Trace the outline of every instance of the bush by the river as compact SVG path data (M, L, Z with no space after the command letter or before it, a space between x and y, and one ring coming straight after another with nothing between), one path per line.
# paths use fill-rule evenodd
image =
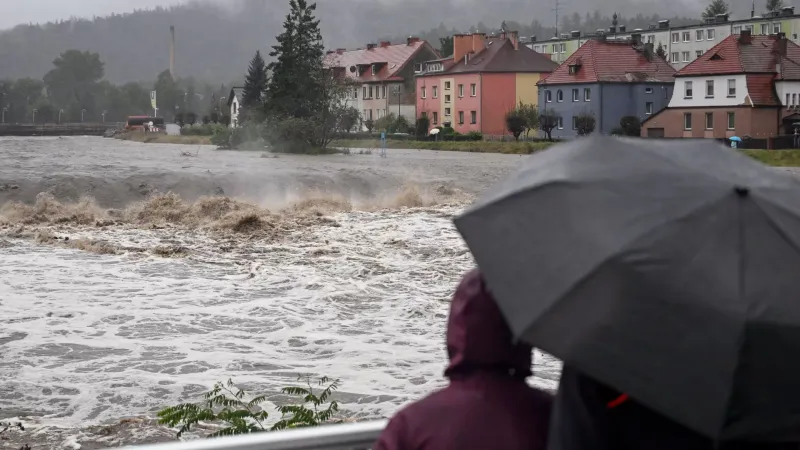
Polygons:
M230 380L226 383L219 382L215 384L212 390L203 395L203 401L199 403L188 403L166 408L158 413L159 423L172 427L178 427L177 438L201 422L220 424L221 428L208 437L216 437L315 426L331 421L340 406L331 397L339 385L339 380L331 380L325 377L315 380L308 376L297 379L304 383L300 386L283 387L279 392L291 398L290 402L282 406L276 406L276 410L280 415L280 419L271 426L266 425L270 414L261 406L269 401L269 395L254 395L238 387Z
M224 125L220 124L208 123L210 124L204 124L184 125L181 129L181 135L190 136L211 136L222 130L229 128Z

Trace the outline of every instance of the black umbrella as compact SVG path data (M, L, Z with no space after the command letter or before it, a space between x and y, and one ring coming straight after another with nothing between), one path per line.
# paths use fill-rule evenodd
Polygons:
M560 358L585 373L630 395L649 407L711 438L777 441L800 438L800 185L792 176L764 166L739 153L712 142L592 138L561 145L527 159L520 170L494 188L454 222L472 252L515 335Z

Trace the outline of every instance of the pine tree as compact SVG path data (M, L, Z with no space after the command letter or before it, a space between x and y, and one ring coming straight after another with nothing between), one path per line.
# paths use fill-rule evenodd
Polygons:
M705 19L713 18L719 14L725 14L729 13L730 9L728 4L723 0L712 0L711 2L701 15Z
M239 123L260 119L259 112L263 110L265 92L266 92L268 80L266 63L258 50L250 63L243 90L238 119Z
M315 17L316 3L308 4L307 0L290 0L290 11L284 22L284 30L277 38L277 43L269 55L275 59L267 66L271 73L266 93L265 110L271 117L284 117L309 118L325 103L324 83L323 78L326 76L323 63L324 49L318 21Z
M782 9L785 5L783 0L767 0L766 5L766 7L767 11L773 13L781 11Z
M667 57L666 51L663 45L659 42L656 52L656 55L660 57L666 61Z

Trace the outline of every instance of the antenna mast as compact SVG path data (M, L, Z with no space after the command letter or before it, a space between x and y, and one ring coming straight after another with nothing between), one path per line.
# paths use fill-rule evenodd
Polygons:
M555 12L555 37L559 37L559 14L564 3L562 0L553 0L555 1L554 8L551 10Z

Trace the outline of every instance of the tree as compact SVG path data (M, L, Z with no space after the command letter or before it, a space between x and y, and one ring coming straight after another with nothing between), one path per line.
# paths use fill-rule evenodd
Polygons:
M625 116L620 119L620 126L621 130L625 136L641 136L641 123L638 117L634 116Z
M430 119L426 116L421 116L416 120L415 127L415 135L419 138L423 138L427 136L429 131L430 123Z
M195 112L189 111L185 116L185 120L188 125L194 125L197 121L197 115Z
M453 55L454 51L454 45L453 36L447 36L438 39L440 44L439 49L439 53L444 57Z
M656 54L660 57L665 60L667 59L667 53L663 45L659 42L656 52Z
M153 88L157 94L157 102L160 114L169 120L173 120L178 107L183 103L183 93L179 88L169 71L165 70L159 74Z
M48 94L55 105L61 108L67 108L71 110L96 110L95 98L98 88L98 82L104 77L104 65L97 53L83 52L76 50L67 50L53 61L54 68L45 75L43 80L47 88Z
M719 14L728 14L730 10L729 5L723 0L712 0L702 14L703 19L708 19L713 18Z
M375 122L371 119L368 119L364 121L364 127L367 128L368 132L372 132L375 126Z
M526 127L526 120L524 116L520 113L518 109L513 109L515 110L508 111L505 116L505 121L507 130L512 133L516 140L518 141L519 137L524 131Z
M552 130L557 127L562 118L559 114L552 110L547 110L540 115L539 128L545 133L548 140L552 140Z
M271 74L266 93L265 105L267 114L273 118L282 117L309 118L323 107L325 94L323 90L325 71L323 63L324 49L318 20L314 16L316 4L308 4L307 0L289 0L290 10L284 22L284 31L276 37L277 43L269 54L275 60L269 64L268 68Z
M540 118L539 111L537 106L532 104L525 104L520 101L517 109L521 115L525 118L525 133L526 139L529 135L530 131L534 130L539 128L539 122Z
M245 81L241 102L239 107L238 118L239 123L244 123L252 120L257 121L261 118L259 112L263 109L263 102L268 82L268 78L266 64L258 50L250 63Z
M767 0L766 4L766 8L768 12L773 13L780 12L785 6L785 4L783 0Z
M340 128L336 131L347 132L351 132L358 124L360 120L360 113L357 108L350 106L351 107L345 106L344 110L342 111L340 123Z
M577 132L579 136L585 136L591 134L595 130L596 122L594 115L587 113L582 113L575 116L575 125Z

